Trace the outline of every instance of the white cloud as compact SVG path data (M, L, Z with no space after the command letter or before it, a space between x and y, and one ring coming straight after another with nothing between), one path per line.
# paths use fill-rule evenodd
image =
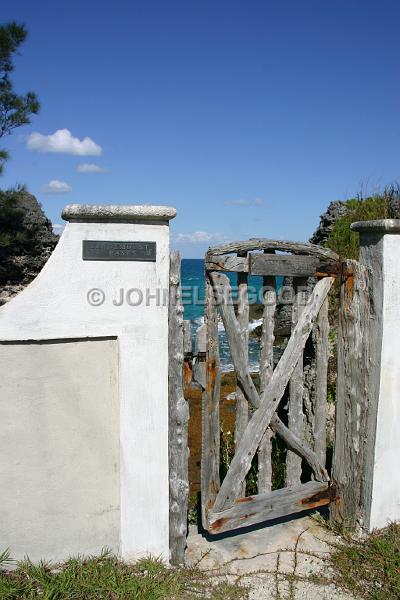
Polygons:
M42 188L42 192L51 194L54 193L67 193L72 191L72 187L65 182L58 180L52 180Z
M54 234L59 235L62 233L65 227L65 224L53 223L52 226Z
M228 200L224 202L225 205L240 206L260 206L264 204L264 200L261 198L257 198L253 200L246 199Z
M195 244L204 243L208 243L213 242L218 243L227 241L226 235L221 233L217 232L196 231L191 233L178 233L173 235L173 241L177 243L187 242Z
M100 173L105 172L108 170L105 168L101 167L98 165L91 163L82 163L77 166L77 171L83 173Z
M63 153L83 156L90 155L100 155L103 149L90 138L86 137L81 140L72 136L71 132L67 129L60 129L50 135L45 135L35 132L29 135L27 139L27 148L34 151L45 152Z

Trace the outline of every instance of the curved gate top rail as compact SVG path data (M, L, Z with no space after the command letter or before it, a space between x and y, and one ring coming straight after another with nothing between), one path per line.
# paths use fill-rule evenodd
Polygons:
M316 256L322 258L338 260L339 256L332 250L315 244L289 241L279 240L272 240L265 238L250 238L249 240L243 241L233 242L219 246L209 248L207 255L236 253L247 252L254 250L270 250L288 252L295 254Z
M209 248L205 258L205 267L207 271L226 271L253 274L251 275L305 277L333 275L339 275L341 271L341 263L337 254L331 250L316 245L304 243L263 239L251 239L246 241L234 242L217 247ZM283 252L286 254L276 254L276 252Z

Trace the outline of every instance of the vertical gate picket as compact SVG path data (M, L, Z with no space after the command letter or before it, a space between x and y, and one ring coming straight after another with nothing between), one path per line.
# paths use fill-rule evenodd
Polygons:
M237 320L240 328L241 342L243 346L246 359L247 359L244 368L248 369L248 351L249 333L248 329L249 325L249 311L248 288L248 274L240 271L237 276L238 297L237 304ZM240 387L236 385L236 412L234 437L235 449L237 449L248 423L249 413L248 403ZM241 489L240 496L245 496L246 490L246 481L244 481ZM247 253L238 253L238 257L246 257Z
M220 390L220 371L217 306L212 283L207 275L206 280L206 292L205 321L207 333L206 368L206 391L203 395L202 418L202 446L201 469L202 521L203 527L208 528L207 511L212 508L220 487L219 467L220 457L220 433L219 412Z
M329 301L326 299L320 310L315 327L316 359L316 377L314 407L314 430L313 434L314 440L314 450L321 462L325 463L326 457L326 429L327 407L327 387L328 357L329 353L328 342L329 329L328 310Z
M300 438L303 438L303 390L304 386L303 363L303 352L293 372L289 385L289 401L288 424L290 430ZM302 466L302 458L288 449L286 461L286 486L292 486L299 485L301 480ZM302 289L306 284L305 278L294 278L293 283L293 290L295 294L293 301L292 314L292 330L295 326L304 307L304 292Z
M263 393L272 375L274 366L273 357L273 352L276 302L276 281L275 277L269 276L263 276L263 315L262 330L260 342L260 394ZM257 481L258 493L269 493L272 489L272 440L273 434L269 426L260 443L258 451L258 472Z
M184 320L183 325L183 350L184 354L183 369L183 375L184 391L186 394L191 384L193 375L193 362L192 339L192 330L191 321L187 320Z
M195 346L195 362L193 366L193 380L201 386L203 395L204 397L206 386L206 354L207 340L206 325L202 324L198 329L196 333ZM203 401L204 404L204 398Z

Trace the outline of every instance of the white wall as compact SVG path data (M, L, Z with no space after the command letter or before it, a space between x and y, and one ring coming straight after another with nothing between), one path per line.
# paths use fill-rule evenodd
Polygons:
M391 521L395 520L400 521L400 469L399 465L400 455L400 259L400 236L397 232L393 234L385 233L383 240L383 294L382 325L383 329L382 344L380 384L375 448L374 471L371 510L370 529L384 527Z
M27 552L32 561L46 560L57 561L69 554L98 554L104 546L119 552L120 530L119 432L118 361L116 340L87 340L55 343L0 344L1 384L0 415L0 549L9 548L11 555L22 559Z
M174 209L158 207L95 207L86 211L75 207L66 213L70 220L55 251L39 276L17 297L0 309L0 340L42 340L113 336L117 337L119 362L120 457L120 551L124 559L150 553L168 558L168 382L168 306L151 300L149 304L115 306L112 300L118 300L121 289L167 290L169 275L169 219L175 215ZM157 245L157 262L82 261L82 243L83 239L121 241L154 241ZM106 296L101 306L90 306L86 295L94 288L102 290ZM0 391L2 377L0 365Z

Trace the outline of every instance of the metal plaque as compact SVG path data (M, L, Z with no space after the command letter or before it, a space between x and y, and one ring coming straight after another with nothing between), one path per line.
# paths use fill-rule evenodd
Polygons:
M83 260L112 261L131 261L156 262L156 242L148 241L130 241L126 242L120 241L103 241L83 240L82 253Z

